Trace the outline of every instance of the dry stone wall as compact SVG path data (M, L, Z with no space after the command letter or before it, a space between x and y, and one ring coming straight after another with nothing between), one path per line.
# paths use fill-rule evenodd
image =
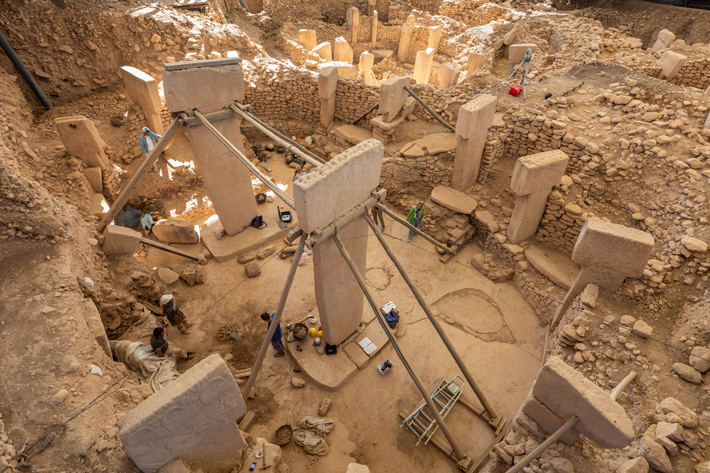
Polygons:
M681 68L676 76L669 81L674 84L690 87L694 87L705 91L710 85L710 58L702 58L704 59L691 60L685 63Z
M352 123L376 103L379 101L379 88L366 85L360 81L356 81L340 78L336 89L335 118L346 123ZM358 125L369 127L369 120L364 120Z
M245 103L252 105L252 112L260 117L293 119L298 118L313 122L320 121L320 105L317 90L317 82L314 76L308 74L289 78L285 77L278 81L269 81L264 87L251 84L245 88Z

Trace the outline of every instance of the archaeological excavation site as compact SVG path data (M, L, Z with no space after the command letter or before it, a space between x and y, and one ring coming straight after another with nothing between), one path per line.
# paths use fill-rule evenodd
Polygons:
M430 473L710 473L710 1L692 0L0 0L0 473Z

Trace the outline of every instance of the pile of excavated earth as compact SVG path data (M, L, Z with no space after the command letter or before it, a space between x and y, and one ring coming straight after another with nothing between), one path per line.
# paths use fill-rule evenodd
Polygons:
M323 0L6 0L0 3L0 366L0 472L352 472L438 471L553 473L710 473L710 28L710 12L658 3L579 0L365 0L342 2Z

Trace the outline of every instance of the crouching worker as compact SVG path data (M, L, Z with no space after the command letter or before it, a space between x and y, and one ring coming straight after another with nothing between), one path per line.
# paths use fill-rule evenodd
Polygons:
M183 360L189 360L194 358L195 352L188 352L171 344L164 338L166 334L165 329L161 327L155 328L151 337L151 346L161 358L172 355L176 355Z
M179 330L183 334L187 334L192 333L186 328L193 324L188 322L186 316L179 310L172 297L172 295L163 295L160 300L164 316L166 316L171 325Z

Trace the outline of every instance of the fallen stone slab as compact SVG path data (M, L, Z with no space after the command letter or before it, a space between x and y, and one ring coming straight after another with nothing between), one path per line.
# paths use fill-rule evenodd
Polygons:
M166 284L171 285L175 283L179 280L180 276L177 272L167 268L159 268L157 272L158 277L162 282Z
M373 138L372 131L359 127L359 126L347 124L338 127L332 132L335 136L355 145L367 140Z
M455 133L434 133L413 141L423 149L426 150L426 154L431 155L435 155L441 153L454 151L457 146L457 141Z
M193 244L200 242L200 234L195 230L195 225L189 221L161 219L152 227L152 231L161 242L166 243Z
M471 196L447 186L437 186L432 191L430 197L432 201L449 209L462 214L470 214L474 212L478 204L476 200Z
M525 256L528 262L538 271L549 279L558 286L568 290L572 285L580 270L580 266L573 262L568 255L560 251L535 242L533 242L525 251Z
M104 240L102 247L103 252L107 255L114 255L127 254L132 255L137 249L142 237L140 233L129 228L113 225L107 225L103 232Z
M694 368L686 364L680 363L674 363L672 366L673 371L679 376L683 379L691 383L696 384L702 384L702 376L700 372Z
M372 53L376 59L379 58L388 58L392 56L394 52L393 50L373 50Z
M632 423L621 405L611 399L607 393L557 357L552 357L546 363L540 372L533 388L533 396L563 419L568 419L573 415L577 415L579 420L575 427L580 433L604 448L623 448L634 440L635 436Z

